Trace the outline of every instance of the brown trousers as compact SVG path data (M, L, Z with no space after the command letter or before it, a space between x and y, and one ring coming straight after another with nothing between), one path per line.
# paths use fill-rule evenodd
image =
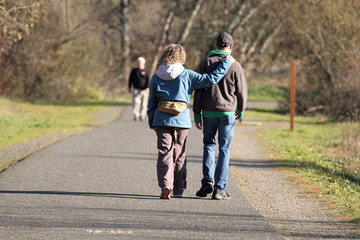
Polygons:
M173 190L174 194L182 194L186 187L186 142L189 129L170 127L157 127L156 130L158 140L157 141L158 153L157 172L159 188L163 188L167 187Z

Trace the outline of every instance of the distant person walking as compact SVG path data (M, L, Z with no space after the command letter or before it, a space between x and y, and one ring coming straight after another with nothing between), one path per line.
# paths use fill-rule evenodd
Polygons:
M235 61L232 65L227 73L219 83L209 88L197 90L195 92L193 109L194 113L196 127L203 130L203 177L201 181L202 185L199 191L197 191L196 196L205 197L212 192L212 198L217 200L230 199L230 195L226 190L226 185L228 182L228 172L230 156L230 146L233 138L235 122L242 117L246 107L247 97L247 86L244 72L240 64ZM216 50L211 51L206 58L201 61L196 72L203 73L208 73L214 70L219 64L221 59L231 54L234 42L230 34L225 32L218 35L216 42ZM219 153L217 163L215 168L215 158L216 136L218 134Z
M170 194L173 190L173 197L183 197L183 193L186 188L186 142L189 128L192 126L188 106L192 92L196 89L212 86L222 79L234 60L229 55L227 58L219 59L218 67L211 74L200 74L184 68L183 65L186 59L185 51L181 45L172 44L165 47L160 58L158 67L156 72L152 78L150 85L150 94L147 113L150 128L156 131L158 153L157 170L158 184L161 189L161 199L170 199Z
M131 94L131 89L133 85L133 108L134 122L138 119L141 121L145 118L147 109L147 106L149 94L149 72L145 67L145 60L142 56L137 59L138 63L138 67L137 68L133 68L130 74L129 81L129 91Z

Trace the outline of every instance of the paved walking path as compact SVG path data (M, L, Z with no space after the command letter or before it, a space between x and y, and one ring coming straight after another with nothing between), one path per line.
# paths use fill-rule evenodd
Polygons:
M228 189L232 196L232 200L222 201L196 198L195 193L200 186L201 173L202 133L194 128L190 132L188 140L188 188L183 199L160 200L156 177L156 140L155 133L149 129L146 122L132 122L131 109L127 108L119 120L92 131L69 137L33 154L0 174L0 239L283 239L282 235L255 209L239 188L237 179L231 174Z

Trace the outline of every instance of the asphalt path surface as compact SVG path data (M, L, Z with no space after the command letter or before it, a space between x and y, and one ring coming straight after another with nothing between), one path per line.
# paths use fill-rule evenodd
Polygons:
M155 132L149 129L146 121L142 122L132 120L131 108L129 106L117 121L91 131L66 138L44 149L33 154L0 174L0 239L285 239L252 205L238 187L238 180L231 174L229 178L228 190L232 196L231 200L218 201L207 198L196 198L195 193L200 188L202 153L202 133L194 127L190 131L187 144L188 187L182 199L161 200L156 178L156 165L157 153Z

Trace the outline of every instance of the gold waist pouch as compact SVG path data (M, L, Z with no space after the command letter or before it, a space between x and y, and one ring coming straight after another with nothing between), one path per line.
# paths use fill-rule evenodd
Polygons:
M158 111L171 114L173 115L177 115L181 114L184 110L188 108L188 106L186 103L173 101L160 101L158 105Z

